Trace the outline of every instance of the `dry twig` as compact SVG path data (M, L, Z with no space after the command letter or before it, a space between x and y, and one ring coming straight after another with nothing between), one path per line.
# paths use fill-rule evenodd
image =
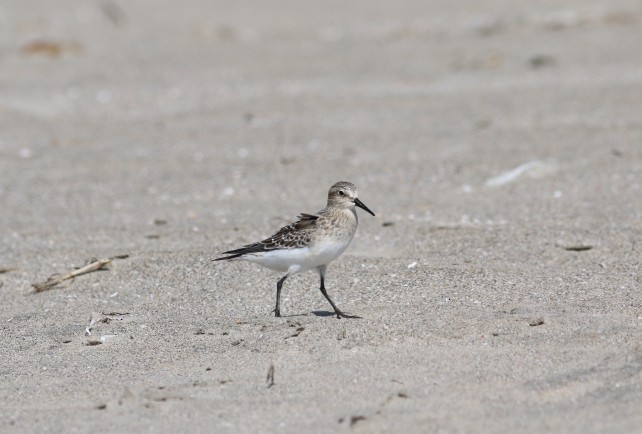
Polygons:
M274 372L274 366L275 365L271 364L268 370L266 381L268 389L269 388L275 385Z
M110 258L106 258L93 261L87 265L64 275L54 275L49 277L46 282L32 284L32 286L35 290L35 292L42 292L50 289L62 282L66 280L72 279L77 276L99 270L104 269L106 265L110 263L112 259Z

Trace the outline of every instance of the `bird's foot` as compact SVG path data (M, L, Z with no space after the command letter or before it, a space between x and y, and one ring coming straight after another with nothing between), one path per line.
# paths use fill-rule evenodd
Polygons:
M335 309L335 314L337 315L337 319L345 318L354 319L361 319L362 317L355 315L350 315L346 314L341 311L337 309L336 311Z
M279 309L275 309L271 312L274 312L276 318L277 317L281 317L280 311Z

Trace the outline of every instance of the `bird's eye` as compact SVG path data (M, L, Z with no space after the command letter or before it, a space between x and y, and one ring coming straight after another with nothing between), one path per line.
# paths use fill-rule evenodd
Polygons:
M344 191L340 190L339 193L340 196L344 196L345 195Z

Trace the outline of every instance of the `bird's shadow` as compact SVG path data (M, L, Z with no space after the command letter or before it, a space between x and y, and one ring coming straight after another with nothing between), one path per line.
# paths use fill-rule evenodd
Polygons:
M304 317L312 315L320 317L328 317L335 316L335 312L325 311L314 311L310 312L302 313L297 313L286 315L281 315L282 318L287 318Z
M312 311L311 313L316 316L321 317L329 317L337 315L333 312L329 311Z
M313 315L319 317L332 317L336 316L336 313L332 311L313 311L309 313L302 313L285 315L281 315L281 318L288 318L305 317L311 315ZM353 317L356 318L361 319L361 317L356 316L358 317Z
M293 313L295 314L290 314L286 315L282 314L280 318L289 318L304 317L309 316L309 313Z

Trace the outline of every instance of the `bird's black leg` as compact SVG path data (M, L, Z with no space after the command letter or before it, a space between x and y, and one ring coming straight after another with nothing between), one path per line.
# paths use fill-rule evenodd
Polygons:
M287 274L277 282L276 306L274 310L275 316L276 317L281 317L280 310L280 297L282 286L284 282L287 278L289 274Z
M326 266L321 266L323 267L319 267L320 281L320 291L329 302L333 308L338 319L343 318L362 318L355 315L348 315L339 310L327 293L324 284L324 278Z

